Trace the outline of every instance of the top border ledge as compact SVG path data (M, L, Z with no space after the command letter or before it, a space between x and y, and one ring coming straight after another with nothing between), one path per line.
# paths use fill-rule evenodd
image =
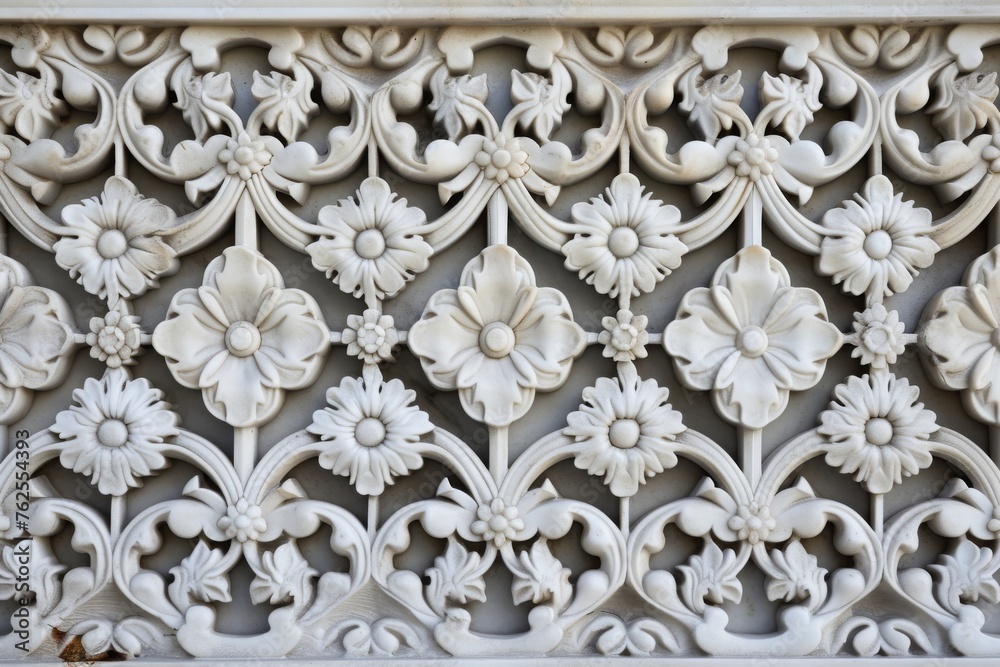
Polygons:
M996 0L957 1L885 0L554 0L424 0L416 2L401 0L296 0L291 6L263 0L181 0L167 4L154 5L147 0L0 0L0 20L43 24L98 23L164 25L218 24L319 26L353 24L416 25L447 25L509 23L579 26L639 24L682 25L713 23L752 24L842 24L859 22L909 24L979 23L1000 21L1000 3Z

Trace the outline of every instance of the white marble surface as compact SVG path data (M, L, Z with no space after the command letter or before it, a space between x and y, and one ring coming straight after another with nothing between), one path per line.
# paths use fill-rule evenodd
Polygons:
M441 27L424 28L435 6L349 6L301 4L283 16L249 3L183 14L185 22L241 24L163 27L182 13L117 6L115 18L148 26L55 25L107 17L102 6L64 3L48 23L0 27L0 213L0 414L7 455L0 465L0 598L11 627L0 630L0 659L15 664L126 657L149 665L196 656L211 664L403 658L549 662L668 656L703 664L747 657L782 664L815 657L991 660L1000 655L1000 250L999 30L995 9L963 4L960 27L842 25L851 5L800 4L777 20L780 4L756 6L723 25L668 27L690 17L727 19L724 8L629 4L629 26L575 29L604 15L581 4L506 9L522 26L503 25L486 3L440 8ZM856 9L865 20L945 20L943 5ZM380 27L291 27L302 16L323 24L375 20ZM28 16L0 6L8 21Z

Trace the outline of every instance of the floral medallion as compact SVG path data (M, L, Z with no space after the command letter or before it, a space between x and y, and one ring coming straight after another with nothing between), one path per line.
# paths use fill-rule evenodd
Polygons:
M141 486L141 479L166 466L167 461L160 449L161 443L178 434L179 418L162 399L164 395L145 379L132 380L123 369L109 369L100 381L89 377L82 389L75 390L73 396L77 404L58 414L52 429L63 441L60 445L60 462L64 467L90 477L101 493L121 497L131 488Z
M139 194L136 186L122 177L109 178L100 197L86 200L80 205L70 205L63 209L64 230L62 239L53 244L56 262L87 290L114 305L119 299L140 296L148 290L159 286L158 277L174 274L180 266L175 250L160 237L175 225L176 217L171 209Z
M360 493L377 497L397 477L418 469L423 465L423 456L413 445L433 430L427 415L413 404L416 394L396 378L385 383L376 367L366 365L362 379L344 378L339 386L327 390L328 407L315 412L307 431L320 437L325 446L318 459L321 466L339 475L347 476Z
M420 320L410 330L407 341L411 351L418 356L427 375L438 389L459 390L463 407L471 417L493 426L505 426L525 414L531 405L535 392L556 389L564 383L573 361L583 350L586 340L583 330L572 320L572 312L566 298L555 289L535 286L534 274L529 265L509 246L490 246L465 267L458 290L440 290L429 301Z
M791 287L787 271L762 247L752 245L721 265L713 279L711 288L696 288L684 296L676 319L668 325L662 340L684 384L691 388L712 391L716 409L728 421L751 428L762 428L783 412L790 391L800 391L814 386L822 376L827 360L840 348L842 337L838 329L827 320L826 308L818 294L810 289Z
M330 334L314 299L301 290L285 288L279 271L256 251L237 246L229 248L207 267L203 287L179 291L172 300L167 320L157 325L152 338L154 348L165 357L173 376L185 387L202 390L206 406L217 417L235 426L255 426L269 421L280 408L285 390L302 388L312 383L321 369L329 348Z

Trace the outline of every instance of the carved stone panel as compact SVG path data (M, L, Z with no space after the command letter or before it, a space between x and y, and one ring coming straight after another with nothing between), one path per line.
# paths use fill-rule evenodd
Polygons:
M0 660L23 664L76 660L217 658L223 661L381 659L599 658L603 656L803 658L1000 656L1000 108L1000 28L995 24L897 27L730 24L686 27L489 24L448 27L400 20L373 27L0 25L0 508Z

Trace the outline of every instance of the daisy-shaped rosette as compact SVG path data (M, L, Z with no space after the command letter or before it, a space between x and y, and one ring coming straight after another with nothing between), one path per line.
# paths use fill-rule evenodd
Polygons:
M972 263L967 271L964 286L949 287L936 295L926 306L919 329L920 349L924 366L933 383L940 388L960 391L966 409L977 419L992 426L1000 423L1000 341L1000 246L995 248Z
M673 442L685 429L679 412L673 410L668 402L668 389L658 386L654 379L640 380L633 364L625 364L620 379L598 378L594 387L585 388L580 410L569 414L563 433L575 441L571 448L574 455L574 465L592 475L604 475L604 482L617 497L629 497L636 494L640 484L645 484L646 479L676 465L677 459Z
M615 297L620 293L635 296L653 291L656 284L680 266L682 256L689 248L671 232L679 224L681 215L677 208L652 199L650 193L643 194L643 188L636 177L630 174L621 174L614 179L604 195L591 199L589 203L576 203L572 209L573 222L581 229L562 247L566 268L575 272L600 293Z
M532 404L536 391L550 391L562 386L568 376L573 360L581 354L586 344L586 333L574 322L570 306L564 295L552 288L537 288L532 268L510 246L490 246L464 268L460 288L441 290L433 295L424 310L421 318L408 332L407 343L435 387L446 390L459 390L462 405L470 417L493 426L506 426L526 413Z
M903 201L902 194L894 194L889 178L879 175L869 179L852 201L845 201L842 206L828 211L822 219L823 234L816 266L820 274L829 276L847 292L856 295L865 295L870 304L907 289L920 270L931 265L940 247L930 236L932 215L927 209L915 207L913 201Z
M181 290L172 299L166 320L157 326L152 335L153 347L164 357L173 376L185 387L202 390L205 403L212 414L235 427L257 426L270 420L282 406L285 390L305 388L318 376L329 348L330 334L316 301L304 291L285 288L280 272L258 252L243 246L227 249L207 267L202 288Z
M918 402L919 390L904 378L898 378L884 370L860 377L851 377L834 389L835 399L820 416L821 425L817 429L826 451L825 463L838 468L842 474L850 474L871 493L886 493L905 476L914 475L931 465L933 458L927 446L930 435L939 429L935 414Z
M424 460L417 442L434 429L427 415L413 404L416 398L415 391L406 389L400 380L393 379L385 383L376 365L365 365L362 379L344 378L338 386L327 390L328 407L313 413L313 420L306 430L319 437L323 444L318 460L320 465L338 475L347 476L359 493L372 496L380 495L387 485L394 484L394 477L403 476L422 467Z
M406 199L398 199L384 180L374 177L362 181L356 200L349 198L321 209L317 219L324 235L304 248L312 259L313 266L324 273L346 293L364 297L368 302L396 296L411 279L428 268L433 248L416 232L427 223L423 210L406 206Z
M132 183L121 177L115 176L108 179L100 198L91 198L78 205L67 206L62 211L63 227L58 231L63 237L53 245L56 263L89 292L114 305L122 298L127 299L142 295L150 288L159 287L159 277L174 274L180 266L175 250L161 237L175 226L176 216L172 210L153 199L143 197Z
M833 356L842 344L842 334L827 318L826 308L819 294L809 289L791 287L786 269L762 246L750 246L722 264L716 272L710 288L694 288L683 297L676 319L666 327L663 343L682 382L689 388L712 391L714 404L719 414L732 423L754 429L762 428L779 416L786 407L790 391L801 391L813 387L822 377L828 359Z
M141 479L167 466L168 462L162 452L163 442L178 434L179 418L163 400L163 393L155 388L145 379L130 379L125 370L108 369L101 380L90 378L85 381L83 388L74 390L73 397L76 404L58 414L50 430L61 438L59 462L62 466L76 473L89 475L101 494L120 496L142 485Z
M73 314L64 299L54 291L33 285L30 274L20 263L0 254L0 424L11 424L21 419L29 409L34 391L54 388L63 382L71 368L72 354L75 349Z

